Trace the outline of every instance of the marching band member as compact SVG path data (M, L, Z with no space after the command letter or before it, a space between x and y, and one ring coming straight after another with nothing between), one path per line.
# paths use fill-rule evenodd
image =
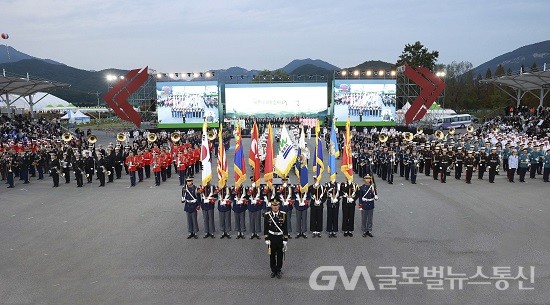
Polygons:
M200 208L200 196L197 186L193 185L193 181L191 178L187 178L186 182L187 184L182 189L182 196L181 200L184 205L184 211L186 212L187 218L188 230L189 234L187 239L195 238L196 239L198 238L197 233L199 230L197 218L197 212Z
M208 183L204 186L199 188L199 193L201 193L201 205L203 217L203 221L205 232L204 238L210 237L215 238L214 234L215 230L214 217L214 210L215 206L218 201L218 194L219 190L215 187ZM167 171L171 171L171 164L170 166Z
M307 210L310 204L310 198L308 192L302 193L300 185L296 185L294 189L295 199L296 205L295 203L296 213L296 224L297 238L301 237L308 238L306 234L308 225L308 215Z
M466 170L466 174L465 181L467 184L471 184L471 179L475 170L476 164L476 160L474 156L473 155L473 151L468 151L467 156L464 160L464 165Z
M162 150L160 150L159 153L159 157L161 172L161 178L162 182L166 182L167 178L167 169L169 165L170 167L170 163L167 162L167 158L166 153Z
M288 179L283 178L282 180L283 184L279 187L277 193L278 193L277 197L281 204L279 207L280 210L286 213L287 221L287 229L289 233L292 233L292 223L291 221L294 202L294 197L292 185L288 185ZM288 238L291 238L290 234Z
M417 173L419 168L421 168L419 164L419 160L418 157L417 152L414 148L411 153L408 157L408 161L410 165L410 178L411 184L416 184Z
M164 155L165 157L165 170L166 178L171 178L173 158L169 148L167 147L166 146Z
M546 182L550 182L549 180L550 174L550 149L547 149L545 154L543 157L543 181Z
M261 191L260 186L256 186L253 175L250 177L251 185L248 189L248 205L249 223L249 227L252 234L249 239L255 238L260 239L259 235L262 229L261 224L262 211L261 213L262 205L262 201L260 197Z
M532 150L529 154L530 165L529 167L530 179L535 179L536 177L537 170L538 166L539 154L539 147L535 145L533 148L533 152Z
M65 183L67 184L70 183L70 170L72 167L72 163L71 165L70 159L67 153L64 153L63 155L63 159L61 162L62 168L62 172L65 179Z
M138 176L138 182L142 182L144 177L143 170L144 165L143 152L140 148L138 151L138 154L139 155L135 156L136 167L136 171Z
M51 156L50 169L50 173L53 179L53 187L58 187L59 185L59 174L61 171L61 166L56 154L52 152Z
M247 195L247 191L245 187L241 185L241 186L232 188L231 192L233 195L233 205L232 210L233 210L235 225L235 229L237 233L237 239L245 239L244 233L246 230L246 223L245 218L247 207L248 201L246 197Z
M96 166L97 176L100 182L99 188L100 187L104 187L105 185L105 176L107 173L106 167L106 163L103 157L103 155L102 153L98 153L98 160Z
M145 176L146 179L150 178L151 173L152 153L148 150L150 149L146 147L144 152L143 155L143 164L144 168ZM182 180L180 186L183 186L184 182Z
M491 152L488 156L487 158L489 173L489 183L494 183L495 176L497 173L497 169L500 163L500 159L498 154L497 153L497 149L496 147L492 147Z
M162 172L161 166L162 160L160 156L159 156L157 152L153 152L152 155L152 166L153 174L155 178L155 186L160 186L161 180L161 170Z
M229 187L226 184L224 187L220 188L219 193L218 200L219 198L218 205L219 216L220 230L223 232L221 236L222 239L226 237L231 240L231 235L229 234L231 231L231 211L232 197L232 193Z
M136 177L137 161L133 151L130 151L128 156L125 161L125 165L127 166L130 177L131 185L132 188L136 185Z
M344 236L352 237L354 229L355 201L356 199L357 186L352 179L348 179L340 188L343 195L342 198L342 213L343 217L342 222L342 231L344 231Z
M186 161L182 151L180 150L176 159L176 168L178 172L179 178L179 182L181 187L184 183L185 177L185 165Z
M85 165L83 160L80 158L80 154L76 152L75 156L75 160L73 162L73 170L75 174L75 178L77 185L77 187L82 187L83 185L83 174Z
M400 166L402 165L404 170L404 174L405 180L409 180L409 179L411 172L411 167L413 166L412 162L413 160L411 157L411 153L410 149L407 148L403 154L402 155L402 160ZM366 176L366 174L362 176Z
M7 175L6 175L8 187L6 188L14 188L14 169L16 166L14 161L12 157L10 156L9 155L5 161L5 166L7 173Z
M364 184L359 188L358 192L359 204L359 208L361 211L361 228L363 232L363 237L369 236L373 237L372 232L371 234L372 229L374 202L374 200L378 199L376 187L372 183L372 178L369 174L364 177Z
M436 146L434 150L434 152L432 156L432 162L433 176L433 180L438 180L438 176L440 168L440 162L441 158L440 147L438 146Z
M440 179L441 179L441 183L446 183L447 170L449 166L450 160L449 154L448 156L447 153L447 149L445 148L443 148L439 160L439 168L441 176Z
M107 172L109 173L107 177L108 179L108 183L112 183L114 180L114 175L115 157L114 152L111 146L110 145L107 149L107 154L105 158Z
M310 218L310 230L312 231L313 237L321 237L321 233L323 230L323 214L324 208L323 204L325 200L325 188L317 182L317 176L312 176L315 181L312 187L309 188L309 195L311 199Z
M425 145L424 150L422 153L422 155L424 162L424 170L425 176L429 176L431 175L430 171L432 167L432 163L433 155L432 151L429 148L429 143L426 143L426 147Z
M518 158L519 160L518 170L517 170L519 177L519 181L521 182L525 182L525 176L529 168L529 164L530 156L527 147L523 147L521 153Z
M264 230L265 242L268 247L268 253L270 257L271 278L277 277L279 280L281 277L281 268L282 270L284 251L286 250L288 239L287 222L286 213L279 210L279 203L275 200L270 205L272 209L264 214Z
M464 157L465 157L463 151L462 152L462 147L458 147L457 149L457 153L455 155L455 179L460 181L462 173L463 169Z
M487 155L485 149L482 148L479 154L477 162L478 166L478 179L481 180L483 179L484 174L486 170L487 162Z
M121 150L120 148L120 144L117 144L117 146L115 146L115 151L114 156L115 154L114 166L116 179L121 179L121 175L123 166L125 159L123 159L123 155Z
M334 181L333 181L326 184L327 193L326 191L327 197L327 232L329 233L329 237L337 237L336 233L338 232L338 220L340 196L340 184Z
M87 183L92 183L95 170L95 161L94 159L90 154L88 150L85 150L84 153L84 158L85 170L87 178Z

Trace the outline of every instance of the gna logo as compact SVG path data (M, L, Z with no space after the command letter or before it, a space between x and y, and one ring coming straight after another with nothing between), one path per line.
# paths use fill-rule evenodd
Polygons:
M309 284L312 290L334 290L339 277L340 278L345 289L346 290L355 290L360 278L363 278L368 289L369 290L375 290L375 288L367 268L366 266L357 266L349 279L344 266L320 266L312 272L309 278Z

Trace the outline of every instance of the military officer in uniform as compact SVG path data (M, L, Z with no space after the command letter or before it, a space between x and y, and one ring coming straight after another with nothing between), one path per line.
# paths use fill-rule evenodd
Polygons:
M475 159L473 155L473 151L468 151L466 158L464 159L465 173L466 174L465 181L467 184L471 184L471 180L476 164L474 163L476 163Z
M549 182L550 170L550 149L548 149L547 148L546 153L543 157L543 181L545 182Z
M352 179L348 179L347 182L343 183L341 187L342 199L342 213L343 217L342 222L342 230L345 236L353 237L354 226L355 204L356 198L357 186Z
M329 237L337 237L336 233L338 232L339 203L341 198L340 193L340 184L335 181L327 183L326 187L327 205L327 230Z
M197 213L198 209L200 209L200 198L197 187L193 184L193 180L190 178L186 178L186 185L182 189L182 195L181 202L184 203L184 210L187 216L188 230L189 234L187 239L195 238L196 239L198 238L197 233L199 230L198 226Z
M268 247L268 252L270 256L271 278L278 277L280 280L281 276L281 268L282 270L284 252L286 249L288 238L286 213L279 210L279 205L278 201L273 201L271 204L271 211L264 213L264 230L265 242Z
M310 198L311 198L310 219L310 230L312 231L313 237L321 237L321 234L323 226L323 214L324 208L323 204L325 199L325 191L323 186L318 183L316 175L312 177L315 181L312 187L309 188Z
M205 186L199 189L199 193L201 193L201 206L203 217L203 222L205 233L204 238L209 238L207 237L215 238L214 234L215 230L214 217L214 211L216 203L218 200L218 192L217 188L209 183L208 182ZM171 171L171 167L167 170Z
M371 234L372 229L374 202L374 201L378 199L377 191L376 188L372 182L372 178L370 175L364 176L364 184L359 188L358 192L359 204L359 208L361 211L361 228L363 232L363 237L369 236L373 237L372 232Z
M487 166L489 170L489 181L490 183L494 183L495 176L497 173L497 167L499 166L500 162L499 156L497 153L497 149L496 147L492 147L491 152L488 156L487 159L488 164Z

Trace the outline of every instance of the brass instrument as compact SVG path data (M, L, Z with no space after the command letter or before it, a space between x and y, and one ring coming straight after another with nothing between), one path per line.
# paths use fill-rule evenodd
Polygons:
M172 132L170 137L172 142L176 143L180 141L181 137L180 133L178 132Z
M413 140L414 136L411 132L405 132L404 134L403 132L403 137L405 141L409 142Z
M454 127L450 127L448 133L448 134L453 135L454 135L456 131Z
M434 134L435 137L439 140L443 140L445 137L444 133L440 130L437 130Z
M92 135L88 136L88 140L87 138L89 144L93 144L97 142L98 138L94 134L90 134Z
M492 132L494 133L498 133L499 132L499 128L496 126L492 128Z
M416 132L417 135L423 134L423 132L424 132L422 127L417 127Z
M467 132L470 133L471 133L475 130L474 129L473 125L469 125L467 128Z
M104 172L106 176L110 176L111 174L111 172L107 170L106 170L105 166L101 166L102 172Z
M150 142L151 143L156 141L157 139L158 138L156 133L149 133L147 137L148 142Z
M126 139L126 134L122 132L121 132L117 134L117 141L120 142L125 142L127 138Z
M380 135L379 133L378 139L380 143L384 143L388 141L389 137L387 134L383 133L381 133Z
M68 132L64 132L66 133L63 133L61 137L64 142L68 142L72 140L73 136Z
M212 141L216 139L217 135L217 131L216 129L212 129L208 131L207 135L207 139L210 141Z

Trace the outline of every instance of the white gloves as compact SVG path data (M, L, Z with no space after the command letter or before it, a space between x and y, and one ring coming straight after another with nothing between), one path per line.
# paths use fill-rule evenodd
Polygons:
M379 198L376 194L374 197L375 200L378 200Z
M181 202L183 203L185 200L183 196L182 195Z
M265 244L269 246L270 244L270 240L265 240Z
M283 241L283 251L286 252L287 248L287 241Z
M347 198L347 202L350 203L352 203L354 201L353 198Z

